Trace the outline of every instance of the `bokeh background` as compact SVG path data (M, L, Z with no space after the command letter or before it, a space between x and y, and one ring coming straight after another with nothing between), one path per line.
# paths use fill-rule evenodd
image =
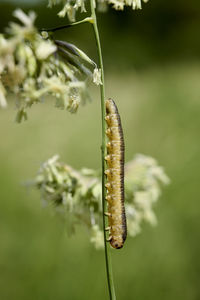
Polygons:
M119 106L123 123L126 143L126 161L130 160L136 152L154 156L164 168L171 179L171 185L164 189L162 197L155 208L158 219L158 225L155 229L144 225L142 233L134 239L129 238L121 251L113 251L113 266L118 299L163 300L200 300L200 240L200 196L199 187L200 177L199 140L200 122L200 41L199 37L200 19L200 2L196 0L185 1L179 0L168 1L150 0L148 4L143 5L143 10L134 12L128 9L121 13L110 9L107 14L98 14L106 74L106 84L107 96L114 98ZM96 251L90 243L87 231L83 228L78 228L76 235L69 237L66 233L65 223L53 215L50 210L42 208L38 192L27 188L25 182L34 177L40 164L55 153L59 154L62 160L78 169L84 166L98 169L100 165L100 145L101 141L100 118L100 105L98 88L91 87L91 102L81 108L76 115L55 109L52 100L35 106L29 111L29 120L19 125L14 122L15 114L14 104L10 102L9 109L0 112L0 134L1 138L0 157L0 300L46 300L107 299L107 292L103 251ZM39 28L56 26L67 22L56 17L59 8L46 9L46 1L8 1L0 1L0 27L2 31L12 17L12 12L17 6L27 11L32 8L38 13L37 24ZM96 60L96 51L92 29L85 23L84 25L66 30L57 36L74 43Z

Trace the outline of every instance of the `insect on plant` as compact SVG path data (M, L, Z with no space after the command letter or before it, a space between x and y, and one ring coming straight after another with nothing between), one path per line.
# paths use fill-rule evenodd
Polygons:
M108 229L110 232L109 240L112 247L118 249L122 248L126 238L127 234L127 230L125 210L124 203L124 143L123 132L119 113L117 107L115 103L111 98L106 101L106 116L107 128L106 133L108 137L109 141L107 144L107 152L108 154L105 158L107 162L108 167L105 173L107 177L107 184L106 182L107 194L106 199L108 202L108 214L107 212L109 226Z
M102 165L101 176L97 171L85 169L78 171L58 160L60 156L56 155L49 159L42 165L34 182L35 186L40 190L43 201L54 203L54 207L60 207L67 214L75 218L70 224L71 227L75 226L77 220L89 228L90 240L97 248L104 248L107 279L110 300L116 299L111 266L110 247L106 240L108 239L112 248L119 249L123 247L128 232L129 236L134 236L140 232L142 222L146 221L153 225L157 222L153 209L153 204L159 197L161 191L159 183L168 184L169 180L162 169L153 158L139 154L131 161L124 165L124 140L120 116L115 102L111 99L106 100L103 61L99 33L97 24L96 9L104 4L104 8L111 4L114 9L123 10L125 6L130 6L134 9L141 9L141 0L105 0L89 1L90 12L89 16L75 23L76 11L86 12L85 0L63 1L48 0L50 7L58 3L64 3L63 9L59 13L60 18L67 15L70 22L64 26L48 29L39 30L33 25L36 17L33 11L27 15L21 10L15 10L14 15L22 24L11 23L4 34L0 34L0 105L5 108L7 106L6 95L11 92L17 97L16 106L18 111L16 120L20 122L27 119L27 111L33 104L40 103L44 97L53 96L56 100L56 107L75 113L78 109L81 102L88 98L88 83L92 81L100 87L101 101L102 143ZM61 41L54 38L54 32L82 24L87 22L92 27L97 47L98 63L94 62L88 55L76 46L66 41ZM99 223L100 216L104 221ZM109 231L109 238L105 232ZM124 180L124 169L126 176Z

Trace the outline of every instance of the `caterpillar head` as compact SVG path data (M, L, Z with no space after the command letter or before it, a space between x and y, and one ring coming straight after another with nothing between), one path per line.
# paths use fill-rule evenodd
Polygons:
M122 242L124 241L116 240L116 239L112 237L111 241L110 239L110 244L113 248L118 249L122 248L124 243Z

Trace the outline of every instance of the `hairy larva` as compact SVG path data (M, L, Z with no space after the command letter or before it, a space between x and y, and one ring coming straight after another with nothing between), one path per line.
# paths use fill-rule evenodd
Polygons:
M109 241L112 247L118 249L123 247L127 234L126 218L125 214L124 199L124 141L122 128L119 113L117 107L115 103L111 98L106 101L106 117L107 127L106 134L108 138L107 149L107 155L105 159L107 163L107 168L105 172L107 177L107 181L106 185L107 193L106 199L108 203L108 213L106 213L108 219Z

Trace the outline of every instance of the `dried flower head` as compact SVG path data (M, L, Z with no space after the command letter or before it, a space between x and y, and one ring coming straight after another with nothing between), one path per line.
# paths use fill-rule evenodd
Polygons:
M64 41L56 41L50 40L48 33L43 31L40 35L34 24L36 16L32 11L27 16L22 10L18 9L14 12L14 16L19 20L21 24L12 22L7 29L7 35L0 34L0 107L7 107L6 96L7 92L11 92L15 94L17 99L17 105L18 111L16 120L19 121L27 119L26 109L35 103L39 103L45 97L49 95L56 97L56 106L62 109L66 109L72 113L76 112L82 100L87 97L86 86L88 79L92 79L92 71L84 64L89 64L94 69L96 65L84 52L74 45Z
M169 184L170 181L168 177L165 173L163 168L157 164L157 161L153 158L141 154L137 154L134 159L126 164L125 168L126 180L125 182L127 197L129 200L129 204L127 205L128 223L129 234L133 236L140 232L142 222L145 221L152 225L156 225L157 221L153 208L154 203L157 201L161 194L160 183L165 185Z
M101 74L101 69L95 68L93 74L93 82L97 85L102 85Z
M60 162L58 154L44 163L41 167L35 180L35 185L40 191L43 203L51 203L60 212L64 213L68 221L68 226L73 230L77 224L83 223L88 229L90 233L90 240L94 245L98 249L103 247L103 232L101 226L102 205L101 202L101 181L98 173L90 169L84 169L77 171L71 167L61 162ZM142 224L145 221L154 226L157 222L153 208L154 202L156 202L161 194L161 189L159 183L168 184L169 180L162 167L158 165L155 159L139 154L133 160L126 164L126 176L125 180L126 192L125 198L128 229L128 235L134 236L141 232Z
M74 22L76 17L76 13L79 8L81 12L86 12L85 1L86 0L70 0L72 1L66 0L49 0L49 7L51 7L57 4L63 4L63 6L62 10L58 13L59 17L64 17L67 15L70 21ZM98 6L97 7L102 11L106 11L106 5L107 7L110 3L114 9L119 10L123 10L125 6L130 6L134 10L138 9L142 9L142 1L146 3L149 0L97 0L95 3L95 7L97 1Z

